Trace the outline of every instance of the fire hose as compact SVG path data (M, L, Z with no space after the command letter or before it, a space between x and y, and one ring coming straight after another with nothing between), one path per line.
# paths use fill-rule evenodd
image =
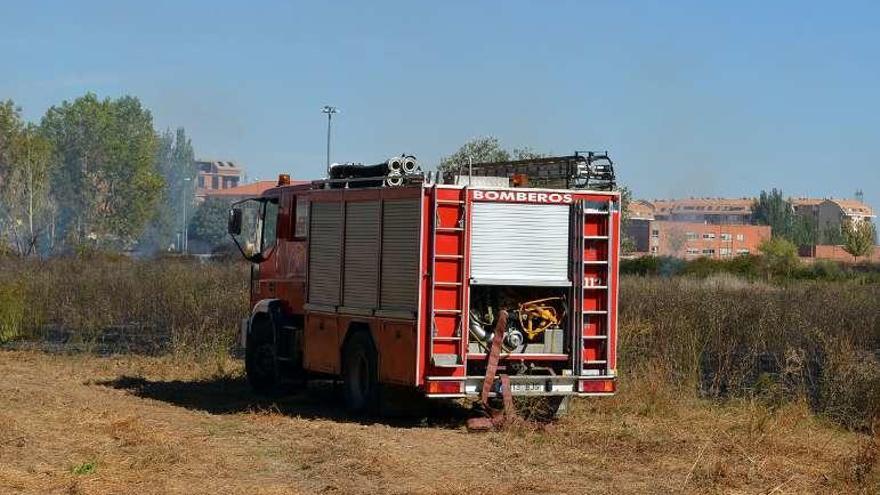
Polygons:
M501 310L496 325L487 362L486 373L480 395L480 401L485 417L470 418L467 423L467 428L472 431L486 431L503 426L505 422L509 421L517 417L510 388L510 382L507 374L500 375L500 392L502 399L503 409L499 410L492 407L489 402L489 395L495 382L495 377L497 372L508 315L507 310Z

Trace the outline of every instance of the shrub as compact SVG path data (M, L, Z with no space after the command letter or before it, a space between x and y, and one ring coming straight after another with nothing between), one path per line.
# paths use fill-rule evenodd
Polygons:
M27 315L17 317L19 332L36 339L60 332L67 334L70 340L87 343L108 332L167 337L175 350L187 352L211 352L218 347L228 347L233 344L240 318L248 312L247 267L241 263L200 262L189 258L152 260L135 260L118 257L103 257L95 252L86 257L70 257L45 260L21 260L0 262L0 305L13 308L2 301L11 300L20 302L28 311ZM15 280L20 280L17 291L2 290Z
M688 389L706 397L805 397L821 413L851 428L865 429L880 415L880 363L874 353L880 346L880 286L846 282L837 283L805 281L775 286L730 276L715 276L704 279L685 277L664 278L624 277L621 286L619 353L622 373L641 367L644 363L664 363L666 378L671 386Z
M16 338L21 334L26 310L26 302L20 282L8 282L4 283L0 283L0 344Z
M760 243L759 248L763 255L762 260L761 258L763 270L768 279L774 276L790 276L797 267L799 262L797 251L797 247L791 242L783 238L775 237L777 238L766 239Z

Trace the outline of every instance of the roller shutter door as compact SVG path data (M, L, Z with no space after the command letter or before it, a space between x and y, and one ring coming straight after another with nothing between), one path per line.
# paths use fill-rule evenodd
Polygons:
M474 202L472 214L471 250L471 283L490 285L570 286L569 273L569 229L570 206L564 205L527 204Z
M349 202L346 206L347 210L345 244L345 259L343 306L347 308L370 309L376 308L378 283L379 211L379 202Z
M383 207L382 241L382 282L380 304L382 310L416 312L418 300L419 264L420 260L419 245L420 219L420 198L403 200L386 200Z
M342 225L343 217L342 202L314 202L311 206L309 278L309 304L339 306L342 245Z

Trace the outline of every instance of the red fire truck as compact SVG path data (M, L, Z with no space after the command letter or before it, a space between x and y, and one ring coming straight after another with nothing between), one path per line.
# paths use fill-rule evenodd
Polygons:
M293 185L282 175L277 186L257 197L236 203L230 211L229 232L246 258L252 261L250 296L253 310L242 323L241 344L245 347L247 379L257 390L267 390L284 381L319 376L341 379L347 406L354 412L374 410L384 389L407 387L432 398L460 398L481 394L493 339L498 331L502 349L496 359L513 395L564 397L610 395L615 391L620 220L620 194L613 188L613 170L606 155L576 153L571 156L463 166L458 170L434 174L420 172L414 160L403 169L404 156L373 166L350 164L331 168L330 179ZM505 328L496 328L502 310L507 314ZM491 393L498 395L500 384L494 384Z

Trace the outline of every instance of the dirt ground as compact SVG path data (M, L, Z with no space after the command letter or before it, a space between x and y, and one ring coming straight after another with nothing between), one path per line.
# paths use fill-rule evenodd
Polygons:
M312 386L308 392L274 400L257 397L247 389L238 362L223 357L207 363L172 358L63 356L21 351L0 351L0 493L145 494L431 493L435 494L606 493L876 493L878 442L868 436L847 432L814 417L803 404L773 408L752 403L719 404L675 397L656 384L623 382L621 394L610 399L576 401L568 417L542 430L521 426L494 433L468 434L462 426L468 410L457 406L440 407L430 416L361 423L343 415L330 387Z

